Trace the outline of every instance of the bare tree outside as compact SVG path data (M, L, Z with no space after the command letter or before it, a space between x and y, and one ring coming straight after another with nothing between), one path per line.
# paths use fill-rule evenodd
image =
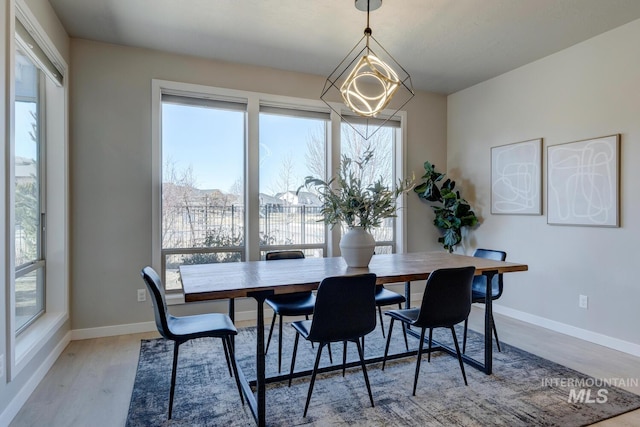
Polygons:
M326 140L324 127L313 130L308 136L306 145L307 147L307 151L305 155L306 166L310 175L324 179L326 174L325 169L326 169L325 162L326 155L325 146L325 140Z
M296 175L294 167L294 160L292 154L290 152L281 159L278 175L275 181L271 186L270 191L273 195L284 194L290 191L295 191L302 178ZM290 202L285 196L284 202L286 203Z

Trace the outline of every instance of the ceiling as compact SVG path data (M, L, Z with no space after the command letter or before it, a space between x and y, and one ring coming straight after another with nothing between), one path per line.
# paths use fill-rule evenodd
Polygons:
M356 9L352 0L49 0L71 37L139 47L239 63L257 65L327 76L363 35L367 14ZM640 18L640 0L383 0L382 7L369 15L374 37L410 73L415 89L450 94L549 55L626 23Z

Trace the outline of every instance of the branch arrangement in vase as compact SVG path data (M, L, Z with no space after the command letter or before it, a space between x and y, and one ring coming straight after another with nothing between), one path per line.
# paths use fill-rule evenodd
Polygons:
M363 180L366 167L374 155L373 150L367 150L360 158L355 160L343 155L337 175L327 181L311 176L306 176L304 185L298 187L298 193L303 187L315 189L323 205L321 212L324 222L332 227L340 222L350 228L355 227L362 227L367 231L381 225L383 219L397 216L396 198L411 190L414 184L412 179L399 180L395 188L391 189L385 184L381 176L373 182L367 182Z
M455 181L448 179L442 182L446 174L437 172L434 165L427 161L424 164L425 173L422 177L423 183L415 186L414 190L421 199L431 202L431 206L435 214L434 225L441 231L442 235L438 240L447 251L452 252L462 239L462 227L474 227L479 221L471 207L467 201L461 197L459 191L454 191L455 185Z

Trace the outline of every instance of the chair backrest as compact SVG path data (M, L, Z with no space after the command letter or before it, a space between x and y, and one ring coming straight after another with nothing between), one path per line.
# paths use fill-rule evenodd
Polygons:
M308 338L313 341L324 342L332 342L356 339L367 334L376 328L376 316L375 293L376 275L371 273L361 275L330 277L323 279L317 291L317 297L310 332Z
M301 259L306 257L303 252L299 250L292 250L290 251L275 251L266 253L265 260L269 261L273 260L292 259Z
M427 281L419 314L414 324L419 327L450 327L465 320L470 312L472 300L471 287L476 267L470 266L466 267L439 269L432 272L429 276Z
M173 335L168 326L168 318L169 316L166 304L164 289L160 277L152 267L147 266L142 269L141 274L152 298L153 298L153 304L156 324L159 332L164 338L173 339Z
M477 249L474 253L474 257L482 258L500 261L506 261L507 252L487 249ZM491 285L492 291L492 299L496 299L500 297L503 291L503 274L498 274L493 276ZM476 277L475 275L472 287L473 291L483 295L486 293L486 276L480 275Z

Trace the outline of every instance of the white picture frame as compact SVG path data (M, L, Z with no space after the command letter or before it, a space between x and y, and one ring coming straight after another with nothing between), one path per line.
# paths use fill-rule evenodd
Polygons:
M547 223L554 225L567 225L613 227L619 227L619 186L620 134L607 136L550 146L547 149Z
M542 215L542 176L541 172L542 166L542 138L539 138L490 148L491 150L491 214Z

